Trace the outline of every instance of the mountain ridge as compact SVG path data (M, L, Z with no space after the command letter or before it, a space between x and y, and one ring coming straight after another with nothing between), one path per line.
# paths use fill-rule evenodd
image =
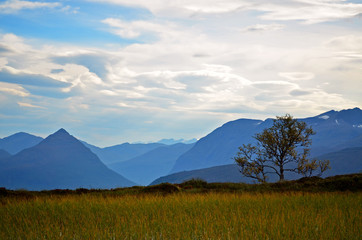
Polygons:
M273 119L269 118L265 120L247 119L243 118L228 122L219 127L198 141L193 148L179 157L176 162L170 173L199 169L229 164L233 164L233 158L242 144L255 143L254 135L273 125ZM349 147L359 147L362 142L362 110L359 108L355 108L338 111L331 110L313 117L298 119L304 121L318 133L312 137L311 157L315 156ZM347 142L350 146L345 146Z
M0 149L2 149L6 151L11 154L15 154L19 152L24 149L34 146L41 142L43 138L24 132L19 132L14 134L13 134L4 138L0 139Z
M110 188L130 186L134 185L134 183L116 173L105 166L94 153L93 153L78 140L63 129L61 129L50 135L37 145L23 150L15 155L6 159L0 168L0 185L4 187L12 189L23 188L31 190L58 189L73 189L82 187L85 188Z
M177 172L156 179L149 185L154 185L167 182L170 183L180 183L192 179L202 179L208 182L236 182L253 183L255 180L243 176L239 171L239 167L235 164L230 164L210 167L208 168ZM362 172L362 147L358 147L356 148L348 148L318 156L315 158L322 160L330 160L331 169L327 170L323 175L323 177L328 177L338 175L358 173ZM287 180L294 180L302 177L302 175L292 174L288 173ZM278 177L276 175L271 177L268 181L278 181Z
M170 171L176 160L181 154L189 150L194 144L175 143L177 144L161 146L129 160L108 165L109 168L131 180L141 185L148 185L150 182L158 177L166 174Z

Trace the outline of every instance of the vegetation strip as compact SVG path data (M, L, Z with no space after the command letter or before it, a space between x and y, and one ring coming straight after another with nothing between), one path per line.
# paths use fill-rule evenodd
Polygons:
M361 239L362 221L361 217L362 203L361 182L362 174L356 174L323 179L317 178L304 178L296 181L262 184L207 183L201 180L193 180L180 184L163 184L147 187L138 187L108 190L85 189L69 190L56 190L39 192L0 190L0 239Z
M3 198L0 210L1 219L0 224L0 239L361 239L361 216L362 196L360 192L339 192L321 193L285 192L283 193L222 193L190 194L180 193L163 196L158 194L111 196L92 195L38 196L29 200L18 198Z

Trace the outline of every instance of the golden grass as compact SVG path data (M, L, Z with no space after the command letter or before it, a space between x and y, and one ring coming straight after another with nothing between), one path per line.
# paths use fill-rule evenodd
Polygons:
M0 207L0 239L264 239L362 239L362 223L361 215L362 193L292 193L242 193L174 194L163 196L151 194L123 196L117 197L113 196L89 195L41 196L26 200L14 198L3 198Z

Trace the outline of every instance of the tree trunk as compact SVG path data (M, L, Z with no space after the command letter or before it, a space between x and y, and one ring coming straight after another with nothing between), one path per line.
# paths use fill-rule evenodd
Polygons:
M280 176L279 174L280 180L278 181L284 181L284 170L282 166L280 168Z

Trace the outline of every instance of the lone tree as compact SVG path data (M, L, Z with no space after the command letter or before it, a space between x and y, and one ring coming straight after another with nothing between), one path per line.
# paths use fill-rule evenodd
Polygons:
M273 173L278 175L281 182L285 179L285 172L293 172L301 174L306 177L312 176L315 171L319 170L317 176L321 176L323 172L330 168L328 160L318 161L316 159L308 160L311 142L310 135L316 134L311 127L308 127L306 123L293 118L291 115L287 114L285 116L277 117L274 121L272 127L266 129L261 133L255 135L254 137L257 141L256 145L244 144L240 147L236 157L234 157L235 162L241 167L240 171L244 176L256 179L260 182L266 182L269 174Z

